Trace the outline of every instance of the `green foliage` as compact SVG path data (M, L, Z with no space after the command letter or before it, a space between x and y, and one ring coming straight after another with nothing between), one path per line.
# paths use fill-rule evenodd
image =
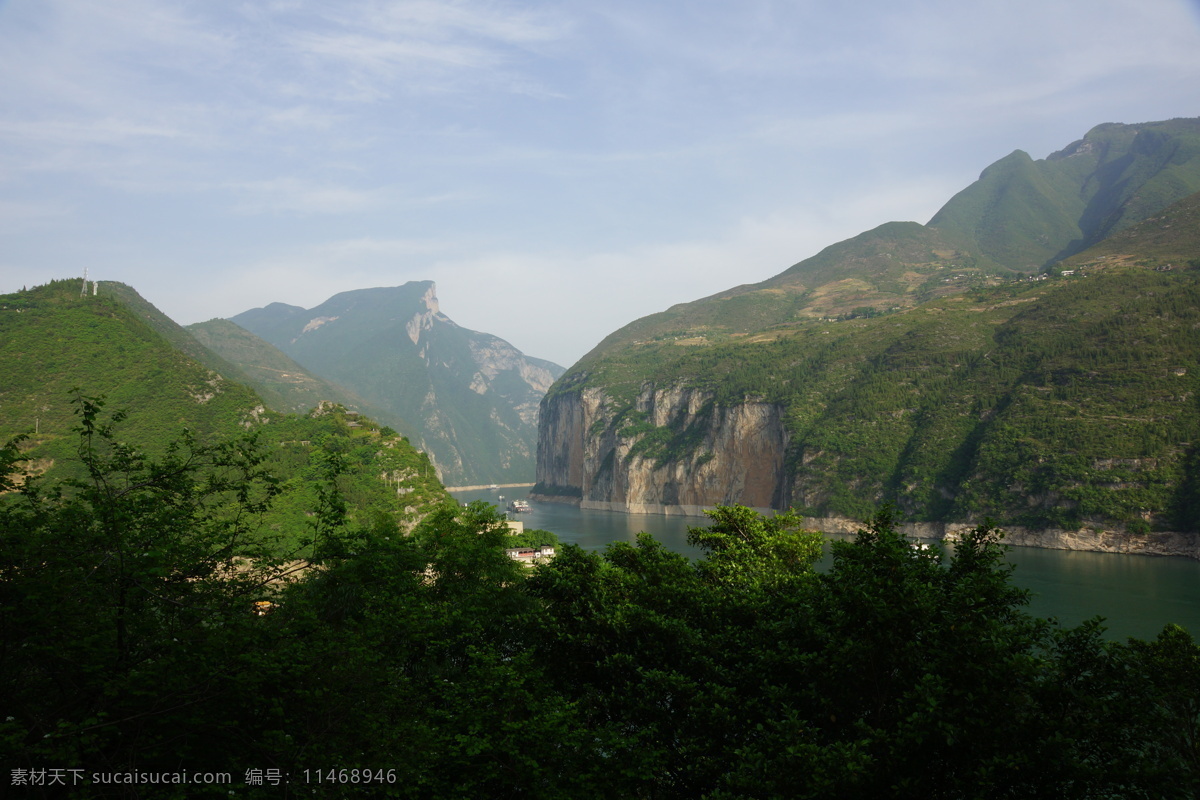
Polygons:
M632 348L591 366L587 386L603 387L615 409L625 408L623 396L652 387L697 390L710 400L701 413L679 416L657 429L631 411L610 411L596 419L594 439L607 430L635 456L654 459L654 466L700 458L713 412L751 400L780 405L789 433L788 472L784 479L794 502L811 514L863 518L880 502L893 502L906 517L925 520L979 519L988 514L1013 524L1074 526L1089 521L1156 527L1177 525L1196 530L1194 441L1200 440L1194 383L1200 371L1200 277L1192 272L1111 268L1076 280L1029 282L974 290L969 297L943 300L903 313L843 322L810 323L767 341L729 343L690 349L686 355ZM630 372L625 384L610 385L609 363Z
M317 491L332 472L334 485L345 499L351 521L365 520L382 513L409 529L430 509L450 500L426 454L417 451L401 436L387 434L371 420L337 406L325 404L307 415L275 415L255 432L269 449L269 465L286 490L273 507L266 523L282 539L297 544L309 534L310 521L322 499Z
M337 429L340 411L322 414L325 438L310 468L317 490L308 536L298 553L280 554L261 523L289 491L268 466L272 446L255 436L205 446L185 437L155 460L118 441L96 400L79 398L77 452L86 478L57 485L36 479L0 498L0 684L7 719L0 728L0 757L11 769L57 767L95 772L225 771L240 785L250 769L278 768L299 786L307 770L369 769L392 780L317 790L327 796L398 797L1026 797L1181 796L1196 786L1196 688L1200 683L1200 651L1184 632L1170 627L1154 643L1104 644L1093 624L1070 632L1024 615L994 531L984 525L946 550L914 550L883 513L853 542L834 545L831 570L814 572L822 541L786 514L767 519L739 506L714 510L711 526L690 533L707 556L694 564L644 535L595 555L566 545L557 558L528 572L504 555L508 527L490 504L441 505L405 536L392 514L366 512L345 489L361 429ZM0 466L7 475L22 456L16 443L0 449ZM120 788L94 786L77 789L79 796L120 796ZM276 787L235 786L246 797L276 797ZM204 796L207 787L188 786L186 796Z
M4 606L0 679L10 716L4 762L34 767L50 764L107 763L115 771L133 769L141 760L195 759L195 743L175 742L179 725L195 721L200 735L222 736L223 720L198 716L200 708L224 704L239 695L238 679L229 672L240 658L232 648L253 622L254 603L271 597L271 588L290 568L253 534L278 490L253 439L202 446L186 436L156 461L116 439L96 400L78 397L78 456L85 477L43 487L34 481L0 504L0 587Z
M561 547L561 542L556 534L547 530L528 528L517 534L511 534L506 537L506 547L539 547L546 546Z
M801 517L789 512L767 518L744 506L721 506L705 512L713 522L707 528L689 528L688 543L703 550L706 557L699 568L708 580L722 584L760 582L764 588L776 593L790 590L790 580L808 574L823 553L823 537L818 533L800 529Z

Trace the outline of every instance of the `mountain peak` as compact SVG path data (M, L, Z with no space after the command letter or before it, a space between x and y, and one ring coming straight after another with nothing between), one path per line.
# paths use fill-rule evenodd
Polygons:
M318 376L348 388L370 406L383 411L379 418L413 435L434 460L444 480L456 483L509 482L532 479L537 405L545 390L562 371L561 367L527 357L496 337L462 328L441 312L435 281L424 280L393 287L379 287L342 292L298 316L260 322L252 312L232 318Z
M417 311L405 326L408 335L414 345L418 345L421 332L431 330L435 319L440 316L439 305L436 293L436 283L428 281L428 288L420 300L425 309Z

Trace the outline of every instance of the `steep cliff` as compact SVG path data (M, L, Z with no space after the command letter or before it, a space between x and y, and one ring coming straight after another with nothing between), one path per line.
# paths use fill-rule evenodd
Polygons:
M1194 242L1200 195L1123 231L1105 251L1087 250L1040 277L953 286L960 271L946 268L938 282L953 288L910 306L776 322L748 331L721 326L752 298L731 295L707 301L710 313L693 318L678 308L654 324L637 323L614 335L573 368L546 394L539 431L538 494L576 500L591 507L683 512L730 501L758 507L793 507L812 519L862 519L887 501L905 518L937 527L991 518L1042 546L1184 552L1200 524L1200 257ZM1183 545L1166 543L1170 531L1184 532Z
M277 303L237 315L233 320L274 345L312 373L346 388L363 400L373 416L405 433L429 453L446 484L467 484L524 482L533 479L537 405L562 368L524 354L497 336L462 328L441 311L433 281L420 281L393 287L357 290L338 294L309 311Z
M618 402L597 388L558 394L544 403L539 425L538 487L533 491L541 497L578 497L582 507L632 511L694 514L715 503L738 503L761 508L777 508L787 504L785 460L789 438L782 420L782 407L772 403L748 402L730 406L717 406L711 394L694 389L646 387L631 404Z

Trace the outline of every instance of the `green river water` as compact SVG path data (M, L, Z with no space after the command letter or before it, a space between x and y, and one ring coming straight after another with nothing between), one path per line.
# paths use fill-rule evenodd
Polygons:
M1013 547L1007 557L1015 566L1014 583L1033 592L1029 611L1039 617L1054 617L1069 627L1095 616L1104 617L1108 637L1120 639L1129 636L1152 639L1168 621L1181 625L1200 638L1200 562L1194 559L1050 550ZM580 509L572 505L534 502L530 512L516 515L527 527L553 531L563 542L576 544L588 550L601 550L612 541L634 541L639 532L648 532L670 549L693 558L700 553L686 543L687 527L705 525L706 518L634 514ZM511 499L525 498L528 489L501 489L453 493L460 502L482 499L504 507Z

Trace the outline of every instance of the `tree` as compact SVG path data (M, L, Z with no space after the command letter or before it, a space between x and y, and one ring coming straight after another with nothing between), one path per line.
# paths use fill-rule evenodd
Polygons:
M823 552L824 538L820 533L800 529L801 517L791 512L766 517L745 506L719 506L704 513L713 521L707 528L689 528L688 543L703 549L706 557L698 566L705 579L725 584L750 582L779 591L787 591L786 586L795 580L809 574Z
M288 570L253 533L276 491L252 437L202 446L186 434L157 461L118 441L112 429L120 414L105 422L100 398L76 397L78 455L85 477L46 487L30 480L0 504L0 641L0 685L11 720L5 731L5 762L32 766L89 764L118 770L163 758L196 757L199 764L229 742L223 735L205 740L202 729L223 727L231 692L237 692L239 649L253 634L255 602L271 598L273 584ZM199 727L196 737L178 738L183 720ZM12 446L4 449L4 460L12 465Z

